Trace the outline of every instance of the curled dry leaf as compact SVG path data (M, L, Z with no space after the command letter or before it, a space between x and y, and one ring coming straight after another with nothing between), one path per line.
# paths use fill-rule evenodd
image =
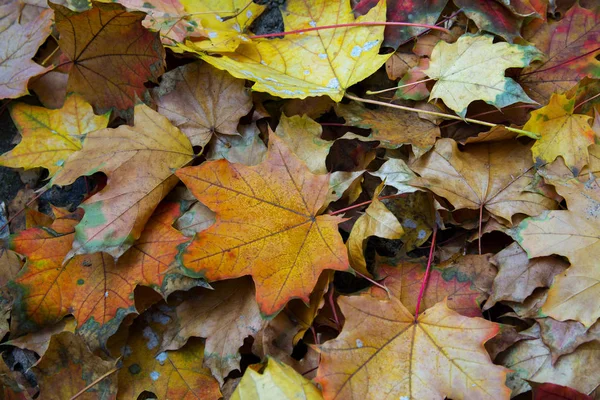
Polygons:
M397 219L378 198L379 194L383 188L383 182L374 192L373 199L366 210L364 214L357 219L353 226L346 244L348 252L350 263L353 269L368 277L372 275L367 269L364 253L366 246L368 237L373 236L389 239L398 239L402 237L404 233L402 226Z
M536 215L545 210L555 208L557 202L532 187L536 180L529 148L516 142L485 143L466 146L463 152L459 150L456 142L450 139L440 139L432 150L423 157L415 161L410 167L422 177L414 180L413 184L418 187L424 187L445 198L456 208L483 209L496 216L510 222L514 214Z
M540 329L540 335L542 340L551 352L553 366L561 356L574 352L581 344L600 340L600 322L596 322L595 324L588 328L579 322L575 321L557 321L551 317L537 319Z
M165 69L165 51L158 36L146 30L141 24L144 14L127 12L120 5L95 3L92 9L80 13L76 13L62 6L50 3L55 12L56 28L60 35L58 43L68 60L60 65L69 71L67 91L79 93L99 112L104 112L113 108L120 111L131 109L146 90L144 83L148 81L156 82Z
M40 360L32 369L39 383L41 399L59 400L70 399L83 389L114 369L116 371L114 362L106 361L92 353L86 346L82 339L70 332L63 332L51 337L48 349ZM111 374L104 378L85 392L81 398L88 399L116 399L117 387L117 374Z
M220 136L215 135L209 145L209 149L206 155L207 160L214 160L225 159L232 163L238 163L246 165L257 165L263 161L267 152L267 148L260 136L260 131L255 123L247 125L240 125L238 128L238 135Z
M261 38L240 44L234 52L224 53L220 58L200 53L201 58L219 69L226 70L235 77L255 81L252 90L266 92L282 98L305 98L309 96L327 95L337 102L341 100L347 88L369 76L385 63L389 55L379 55L378 51L383 37L384 26L356 26L314 31L272 39ZM385 1L381 1L364 16L354 19L349 0L337 1L320 0L308 2L301 0L289 0L282 11L286 31L327 25L360 22L385 22Z
M255 291L251 280L246 278L213 283L214 290L203 289L176 307L174 319L164 328L161 349L172 350L178 349L186 343L190 337L201 337L206 339L204 354L204 363L211 371L217 380L222 384L226 376L232 371L240 368L241 356L238 349L243 345L245 337L253 336L262 329L266 322L262 318L257 304L255 300Z
M450 44L440 40L432 52L429 68L423 72L430 77L437 80L431 91L430 99L440 98L450 108L456 112L462 117L466 116L468 104L476 100L481 100L500 108L519 102L531 103L533 102L513 79L505 77L504 72L506 68L525 67L533 60L541 57L541 53L534 46L521 46L501 42L493 44L493 37L486 35L477 36L468 34L463 34L456 43Z
M20 167L27 169L38 167L43 167L49 170L49 177L54 176L62 167L69 156L82 148L82 141L88 133L101 129L106 128L109 120L109 114L95 115L90 104L85 101L81 96L74 94L67 98L63 107L57 110L53 110L21 103L17 104L11 108L11 116L22 136L22 140L14 149L0 156L0 165L16 168Z
M84 217L77 227L73 248L68 257L80 254L91 254L101 251L109 254L116 258L122 255L139 238L146 223L157 205L177 183L174 170L185 165L193 159L194 155L190 142L181 131L170 124L166 118L142 104L135 107L135 126L122 125L115 129L107 128L88 134L81 150L73 154L67 161L64 167L54 178L52 183L63 186L70 184L82 175L88 176L100 171L108 174L108 184L103 190L86 200L81 206L85 211Z
M202 276L211 281L252 275L256 285L256 297L263 315L273 315L280 311L290 299L297 297L307 302L321 272L326 269L348 270L348 262L346 250L337 228L341 218L333 216L316 216L325 199L328 191L329 175L312 175L305 165L288 149L277 135L271 134L267 159L257 166L234 165L224 160L207 162L195 167L190 167L178 170L177 175L200 201L216 213L216 223L206 230L197 234L182 256L184 273L191 276Z
M36 19L24 24L15 23L0 32L0 58L1 62L0 77L0 99L9 98L16 98L28 94L27 85L30 78L44 73L47 69L31 60L50 33L53 15L51 10L45 10Z
M510 391L504 384L508 370L492 363L482 344L498 333L497 325L483 319L464 317L449 309L443 302L420 314L418 320L394 297L384 301L365 293L359 296L341 297L338 302L346 320L344 328L338 337L320 346L321 360L316 380L322 385L325 399L378 399L384 392L389 398L434 399L447 397L455 399L471 398L486 399L509 399Z
M247 114L252 108L252 102L249 94L244 87L244 81L233 78L228 72L218 70L205 63L199 61L175 69L165 74L162 78L160 87L153 92L157 98L158 112L165 116L188 137L193 146L206 146L213 134L230 135L238 135L237 126L240 118Z
M600 383L600 378L596 372L600 366L600 342L596 341L583 344L574 352L560 357L556 363L552 365L550 350L544 344L541 339L520 341L499 356L499 358L495 361L514 371L507 376L507 384L512 390L512 397L527 391L531 388L528 382L536 382L540 383L549 382L570 387L583 393L588 394L597 388Z
M549 287L556 275L564 271L570 265L557 257L542 257L529 260L525 251L515 242L494 256L490 261L498 267L498 275L495 277L490 296L484 307L484 310L491 308L496 302L506 300L506 301L523 302L537 287Z
M600 292L600 286L598 282L600 278L600 272L597 267L597 261L600 254L600 228L595 220L591 221L572 211L552 211L545 212L538 216L525 219L517 228L516 233L519 244L526 250L529 257L537 257L558 254L568 258L572 266L556 277L542 309L545 314L561 321L571 319L579 321L587 327L591 326L600 316L600 307L596 300Z

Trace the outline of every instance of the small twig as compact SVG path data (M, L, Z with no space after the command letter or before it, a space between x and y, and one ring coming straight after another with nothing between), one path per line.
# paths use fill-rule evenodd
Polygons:
M371 95L378 94L390 91L394 91L402 88L411 86L427 82L434 80L433 78L429 78L425 79L406 84L377 91L371 91L367 90L365 94Z
M419 321L418 320L419 313L421 302L424 296L425 289L427 284L431 266L433 261L435 245L437 233L437 223L435 223L433 228L433 232L428 260L424 278L423 279L418 296L416 305L415 318L415 322Z
M328 298L329 303L333 313L334 318L334 322L335 322L338 329L341 329L341 325L338 317L336 312L335 303L333 299L334 291L334 289L333 282L330 287Z
M347 211L369 204L373 202L373 200L369 200L364 202L363 202L338 210L328 213L328 215L335 215L346 212ZM408 194L405 193L399 193L399 194L377 197L378 200L388 199L391 198L404 197Z
M396 26L415 27L419 27L437 30L450 34L450 31L441 27L433 25L413 23L401 22L357 22L355 23L349 23L329 25L320 26L308 28L289 31L250 36L248 37L249 39L270 38L293 34L298 34L308 32L321 30L342 28L346 27L369 26Z
M385 291L389 295L387 296L391 297L391 295L388 288L372 279L367 276L363 274L358 271L354 270L355 273L362 278L370 282L374 285L380 288Z
M453 115L444 113L425 110L393 104L361 98L347 93L343 95L349 99L364 103L368 103L402 110L430 115L467 122L490 127L504 126L507 130L527 136L534 139L539 139L541 136L533 132L527 131L520 129L505 126L500 124L496 124L474 119L470 118L463 118Z
M595 99L596 98L600 97L600 93L597 94L581 102L574 107L574 111L575 110L584 104Z
M75 400L76 399L88 390L110 375L119 370L119 368L115 367L114 368L101 376L88 385L73 396L69 399L71 400Z
M42 66L46 66L46 64L56 53L60 48L57 44L57 47L43 60L41 64Z

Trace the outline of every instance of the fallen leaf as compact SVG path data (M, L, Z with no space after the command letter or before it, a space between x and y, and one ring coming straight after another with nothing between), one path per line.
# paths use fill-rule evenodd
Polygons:
M537 384L532 385L533 391L534 400L593 400L592 397L565 386L558 385L551 383Z
M53 110L21 103L17 104L11 108L11 116L22 136L22 140L14 149L0 156L0 165L16 168L22 168L29 169L37 167L43 167L49 170L49 177L55 176L69 156L82 148L81 142L87 134L106 127L109 120L109 113L98 116L94 114L91 106L81 97L77 95L71 95L67 99L63 107L57 110Z
M206 154L207 160L214 160L225 159L232 163L240 163L246 165L257 165L263 161L267 152L267 147L260 137L260 131L255 123L238 127L238 135L222 136L214 136L209 146L208 154Z
M368 139L380 141L385 148L397 148L405 144L410 144L418 150L414 152L419 156L431 148L440 134L440 129L435 125L418 117L416 114L409 112L385 107L380 109L371 110L357 103L352 103L348 104L340 104L336 105L336 113L341 116L346 120L346 124L372 130L371 134Z
M35 55L50 33L52 22L52 11L46 10L35 19L23 25L15 22L6 29L0 32L0 57L2 68L0 74L0 99L9 98L16 98L29 94L27 87L29 79L45 72L49 69L36 63L32 59Z
M540 339L533 340L522 340L498 357L497 362L514 371L507 376L507 384L512 390L512 397L531 389L528 382L536 382L540 383L549 382L570 387L587 394L597 388L600 383L600 379L596 372L600 366L600 343L596 341L581 345L575 352L563 356L552 366L550 352Z
M51 337L48 349L40 360L32 369L40 385L40 396L45 399L54 399L59 400L70 399L83 389L111 371L117 371L113 362L104 360L90 352L81 338L69 332L63 332ZM117 378L115 373L105 377L81 396L82 399L116 399L117 387Z
M430 92L427 86L427 82L422 82L427 80L427 75L423 72L429 68L429 58L420 58L418 65L410 69L402 78L398 83L398 91L397 89L393 97L409 100L425 100L430 96Z
M321 139L322 130L321 125L305 115L288 117L283 113L275 132L283 141L290 150L307 165L308 169L314 174L327 174L327 170L325 161L334 142Z
M495 277L490 296L483 309L485 310L489 309L499 301L508 300L506 301L523 302L537 287L549 287L553 281L554 277L564 271L570 265L556 257L542 257L529 260L525 251L515 242L494 256L491 260L492 264L498 267L498 275Z
M374 193L372 201L369 205L364 214L357 219L353 226L346 244L348 252L350 263L353 269L368 277L372 274L368 271L364 254L367 239L371 236L375 236L388 239L398 239L403 236L404 230L396 217L386 207L378 198L378 197L384 185L382 182L377 188Z
M317 95L327 95L336 101L340 101L346 89L369 76L385 63L389 55L379 55L378 51L383 37L383 26L355 26L306 32L300 35L287 35L283 38L268 39L260 38L248 43L241 43L234 52L225 53L220 57L199 54L203 60L222 70L226 70L235 77L255 81L252 89L285 98L304 98ZM302 0L289 0L282 11L286 31L327 25L359 22L385 22L385 2L381 1L367 15L354 19L349 0L337 2L325 1L306 2Z
M324 399L377 399L384 393L391 398L441 398L448 397L456 399L471 398L508 399L510 391L504 384L508 370L492 363L482 344L498 333L497 325L480 318L467 318L452 311L442 302L420 314L418 320L395 298L385 301L364 294L360 296L339 297L338 303L346 319L343 330L338 337L320 346L321 360L316 380L323 386Z
M525 67L533 60L540 58L541 54L535 47L515 45L501 42L493 43L493 37L488 35L478 35L465 34L460 37L456 43L450 44L443 41L438 42L432 53L429 68L423 72L430 77L437 80L431 91L430 99L440 98L450 108L462 117L466 116L468 104L476 100L482 100L498 108L502 108L518 102L530 103L534 102L513 79L505 77L504 72L506 68Z
M146 90L144 83L148 81L156 82L165 69L165 52L157 35L151 33L142 27L141 22L145 14L126 12L120 5L95 3L93 8L80 13L76 13L60 5L50 4L55 13L56 28L60 35L58 42L59 46L68 59L61 65L69 71L67 91L79 93L100 113L114 108L119 111L131 109Z
M217 399L221 398L218 384L208 369L203 367L204 345L199 339L193 338L179 350L171 351L161 351L159 345L164 332L172 322L170 311L163 314L162 310L167 311L162 304L145 314L146 318L142 318L132 325L131 333L123 350L123 366L119 372L119 386L118 399L128 399L135 400L143 391L149 391L162 399Z
M413 186L408 185L408 182L417 177L402 159L388 159L376 172L368 172L372 175L379 177L386 185L391 186L397 189L399 193L411 193L417 191Z
M348 192L353 192L352 188L356 186L356 193L351 193L348 202L353 203L358 197L361 191L360 184L364 171L354 171L350 172L340 171L335 171L330 174L329 189L323 205L319 211L319 213L323 212L329 204L340 199Z
M541 339L551 352L553 365L561 356L574 352L581 344L600 340L600 323L597 322L589 328L576 321L558 321L552 318L546 318L540 318L536 320L540 326L540 330Z
M382 200L383 204L394 214L401 224L404 231L402 238L402 254L409 252L422 245L427 241L431 234L435 223L435 215L433 201L433 196L429 193L419 191L400 197L390 198Z
M82 254L89 254L102 251L116 258L122 255L140 236L144 226L157 205L177 182L174 170L187 164L194 156L190 141L163 116L142 104L135 107L135 126L122 125L115 129L108 128L89 133L83 144L83 148L70 157L63 168L54 178L52 183L63 186L70 184L82 175L88 176L100 171L108 175L109 182L103 190L86 200L81 206L85 211L84 217L77 227L73 249L67 257Z
M222 384L226 376L232 371L240 368L241 355L238 350L243 345L245 337L254 335L267 323L261 317L260 312L255 300L255 292L252 282L247 277L235 280L229 280L213 284L214 290L203 289L194 296L183 302L175 308L176 318L166 326L161 345L161 349L174 350L181 348L191 337L199 337L206 338L204 354L204 365L208 367L217 380Z
M482 279L477 276L490 276L485 267L488 262L489 256L480 256L468 255L464 259L432 266L421 304L421 311L425 311L445 299L448 307L459 314L469 317L482 317L480 305L488 296L477 287L476 282ZM406 308L411 314L415 313L418 296L425 275L426 265L424 259L419 262L402 260L401 258L393 258L379 257L377 264L377 278L383 278L382 283ZM466 265L468 261L474 262L480 268L469 271L461 268L461 263Z
M529 257L538 257L558 254L568 258L572 266L563 273L557 276L548 294L548 298L543 307L543 312L547 315L562 321L570 319L580 321L587 327L591 326L600 316L600 308L595 302L600 290L599 282L600 278L596 262L600 253L600 234L597 223L590 221L571 211L552 211L543 213L539 216L525 219L517 228L516 233L519 244L526 250Z
M582 78L587 77L598 79L600 63L596 58L600 52L597 45L600 40L600 10L597 5L590 9L586 9L575 3L559 21L549 21L537 20L527 26L523 32L523 37L545 53L546 57L540 62L534 64L523 70L519 78L520 82L529 89L533 98L543 104L547 103L554 93L563 93L579 82Z
M542 136L536 141L532 148L533 159L537 166L552 162L558 157L562 157L566 165L576 176L582 168L589 163L588 147L594 143L594 132L589 124L590 116L574 114L575 99L569 99L564 95L554 94L548 105L532 112L529 120L523 128Z
M332 216L315 216L324 201L328 190L329 175L312 175L307 168L283 143L276 134L271 134L269 142L269 149L266 160L259 165L250 167L221 160L203 163L199 166L178 170L177 175L200 201L216 213L216 223L196 236L183 255L184 272L192 276L203 276L212 281L232 278L251 274L256 284L256 297L263 315L275 315L292 298L297 297L307 302L321 272L326 269L347 270L348 262L345 248L337 229L341 218Z
M260 372L256 371L252 368L248 368L245 373L232 396L230 400L280 399L290 399L321 400L323 397L318 389L309 381L289 366L278 361L272 358L267 358L266 367Z
M194 32L198 29L191 21L183 6L179 0L117 0L116 2L130 10L143 12L147 15L142 22L143 26L150 30L159 32L164 45L176 45L177 42L183 42L187 36L199 36L200 32Z
M416 186L426 188L445 198L457 209L485 209L493 215L510 222L514 214L536 215L545 210L556 207L556 202L542 193L530 190L535 178L529 147L516 142L484 143L466 146L462 152L452 139L440 139L431 151L411 165L412 170L422 176L411 183Z
M468 18L472 20L477 26L481 30L493 33L502 37L511 43L521 37L520 32L523 22L523 18L515 15L508 9L503 6L500 1L488 0L476 0L472 1L462 0L454 0L454 2Z
M192 237L197 233L206 229L215 223L215 213L200 202L197 202L175 222L174 227L188 237Z
M446 5L448 0L431 0L411 2L407 2L399 0L388 1L387 17L386 20L396 22L407 22L434 25ZM422 27L403 27L387 26L385 32L385 38L382 46L396 48L404 42L423 33L427 29ZM356 13L363 14L378 4L378 0L361 0L354 8Z
M218 70L205 63L198 61L175 69L165 74L162 78L160 87L154 90L154 94L157 98L158 112L165 116L188 137L193 146L206 146L213 134L230 135L238 135L237 126L240 118L247 114L252 109L252 102L250 96L244 86L244 81L233 78L228 72Z

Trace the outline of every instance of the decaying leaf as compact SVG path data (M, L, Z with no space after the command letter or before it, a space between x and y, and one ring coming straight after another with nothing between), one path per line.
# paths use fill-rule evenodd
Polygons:
M342 104L336 105L336 112L345 119L348 125L373 130L368 139L380 141L385 148L397 148L405 144L410 144L416 149L415 154L420 155L430 149L440 135L440 130L437 126L430 122L419 118L417 114L395 109L385 108L371 110L357 103L351 103L346 105Z
M493 37L485 35L478 36L465 34L460 37L456 43L449 44L441 40L433 50L429 67L424 73L437 81L431 91L430 99L440 98L450 108L463 117L466 116L468 104L476 100L481 100L500 108L519 102L529 103L533 102L513 79L505 77L504 70L508 68L519 67L526 67L533 60L540 58L541 54L535 47L515 45L504 43L493 43Z
M520 32L523 22L523 18L515 15L507 8L502 5L501 1L479 0L454 0L455 4L471 19L475 22L479 29L485 31L493 33L501 36L511 43L516 39L520 37Z
M498 275L495 277L490 296L483 309L489 309L497 302L503 300L517 302L523 302L537 287L548 287L552 282L554 277L565 270L569 265L560 259L555 257L542 257L529 260L526 253L517 243L513 243L494 256L491 262L498 267Z
M337 229L340 218L332 216L315 216L328 192L329 175L312 175L307 168L283 143L276 134L269 137L269 149L266 160L259 165L250 167L221 160L179 170L177 174L200 201L216 213L216 223L196 236L183 255L184 273L193 276L202 276L212 281L232 278L251 274L256 284L256 298L264 315L274 315L292 298L297 297L307 302L321 272L326 269L348 270L348 262L346 250Z
M221 384L230 371L240 368L240 362L241 356L238 351L247 336L253 336L267 323L262 318L255 299L255 292L252 282L246 278L213 283L214 290L203 289L195 296L183 302L175 308L175 319L165 329L162 341L161 349L174 350L181 348L191 337L201 337L206 339L204 354L204 363Z
M257 39L240 44L234 52L223 54L221 58L200 54L203 60L222 70L226 70L235 77L254 81L253 91L262 91L284 98L305 98L309 96L327 95L336 101L340 101L346 89L370 75L384 64L389 55L379 55L378 51L383 37L383 26L356 26L307 32L274 39ZM301 0L291 0L286 2L283 12L285 30L288 31L311 27L358 22L381 22L385 20L385 2L381 1L365 15L355 19L352 14L349 0L308 2Z
M218 384L208 369L203 367L204 346L201 340L193 338L181 349L173 351L162 351L159 346L165 330L172 321L170 308L163 304L149 310L142 319L138 320L132 327L132 331L123 350L124 365L119 372L119 386L118 399L136 400L143 391L153 392L160 399L217 399L221 398Z
M12 150L0 156L0 165L16 168L20 167L27 169L42 167L48 169L51 177L62 167L69 156L82 148L81 142L88 133L101 129L106 128L109 120L109 114L95 115L90 104L78 95L72 95L67 98L63 107L57 110L53 110L21 103L11 108L11 115L22 136L21 142Z
M344 328L338 337L320 346L321 358L317 380L322 385L325 399L378 399L384 392L388 397L425 399L450 397L455 399L470 398L509 399L510 390L504 385L507 370L492 363L482 344L499 332L496 325L480 318L468 318L448 309L445 303L440 303L420 314L418 320L396 299L381 300L364 293L360 296L342 297L338 301L346 320Z
M519 80L523 85L529 89L533 98L539 102L546 103L554 93L564 93L584 77L600 79L600 62L596 58L600 51L597 45L600 38L600 9L597 4L591 9L583 8L577 1L559 21L551 21L537 20L528 25L524 30L523 37L545 53L543 60L523 70Z
M101 171L108 175L110 181L104 189L90 198L81 206L85 211L84 217L77 227L73 248L68 257L79 254L90 254L102 251L116 257L121 256L140 236L144 226L157 205L177 182L174 171L190 162L194 155L190 142L183 133L171 125L167 119L144 105L137 105L135 109L135 126L122 125L115 129L108 128L93 132L86 137L81 150L73 154L67 161L63 169L54 178L52 182L59 185L68 185L75 181L79 176L92 174Z
M48 349L40 360L33 368L36 377L40 386L40 396L45 399L60 400L69 399L104 375L117 370L114 362L104 360L93 354L79 337L69 332L64 332L51 337ZM87 390L80 398L85 399L115 399L117 390L117 378L115 373L109 375Z
M240 118L248 113L252 107L252 102L248 93L245 89L243 80L236 79L226 72L218 70L205 63L195 62L178 68L169 72L162 77L161 86L154 92L157 97L158 112L165 116L188 137L193 146L205 146L214 134L227 135L238 135L237 126Z
M161 46L159 37L144 29L141 24L144 14L127 12L120 5L95 3L93 8L87 11L76 13L62 6L50 3L55 13L56 27L60 35L58 44L68 59L62 66L69 70L68 91L79 93L99 112L104 112L113 108L117 110L126 110L134 106L138 98L142 98L146 88L143 84L147 81L156 81L165 69L165 49Z
M9 98L16 98L28 94L27 85L30 78L41 74L48 69L31 60L50 33L52 22L52 12L48 9L39 15L36 19L25 24L14 23L4 30L0 31L0 99Z

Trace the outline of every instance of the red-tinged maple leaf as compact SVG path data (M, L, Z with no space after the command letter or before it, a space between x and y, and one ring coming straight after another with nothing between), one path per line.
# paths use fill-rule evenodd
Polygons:
M532 43L546 54L544 61L534 64L523 70L519 80L530 91L531 97L535 100L546 104L553 93L563 93L572 87L585 77L600 79L600 62L596 58L600 52L600 6L596 5L593 9L586 9L576 3L565 15L560 21L547 23L542 20L535 20L526 27L523 34L524 38Z
M520 37L520 32L523 22L523 18L515 15L507 8L502 5L500 1L492 0L454 0L454 3L472 20L473 20L479 29L499 35L511 43L516 39Z
M392 22L406 22L428 24L435 24L442 11L446 5L448 0L387 0L387 16L386 20ZM385 32L383 46L396 48L401 44L425 31L427 28L413 27L401 27L387 26ZM377 0L361 0L354 8L355 12L361 15L365 14L380 1Z
M141 98L146 89L144 85L146 81L156 81L165 70L165 51L157 35L146 30L141 23L145 15L141 13L129 13L119 5L95 3L90 10L80 13L76 13L62 6L50 4L55 11L56 27L60 35L58 43L68 60L61 65L69 71L67 91L79 93L101 113L114 107L118 110L126 110L134 106L137 98Z
M56 219L50 227L27 229L11 239L13 249L26 256L27 262L10 286L17 300L13 309L13 316L17 331L25 332L57 322L66 315L73 314L77 321L78 331L94 347L103 347L106 341L117 329L125 316L135 312L133 293L138 284L153 287L165 295L182 287L177 277L166 273L178 251L177 246L189 239L170 226L180 214L178 203L166 203L157 210L140 239L116 264L113 258L105 252L76 256L63 263L64 258L71 248L75 236L74 229L81 215L69 214Z
M207 162L198 166L180 169L176 174L200 201L216 213L216 222L208 229L199 233L183 254L184 272L191 276L202 276L212 281L252 275L256 285L256 297L262 313L266 315L273 315L280 311L290 299L298 297L308 303L310 295L323 269L348 270L347 252L336 226L343 220L334 216L316 216L317 212L325 201L329 188L329 175L313 175L301 161L288 149L277 135L271 133L266 161L256 166L233 164L225 160Z

